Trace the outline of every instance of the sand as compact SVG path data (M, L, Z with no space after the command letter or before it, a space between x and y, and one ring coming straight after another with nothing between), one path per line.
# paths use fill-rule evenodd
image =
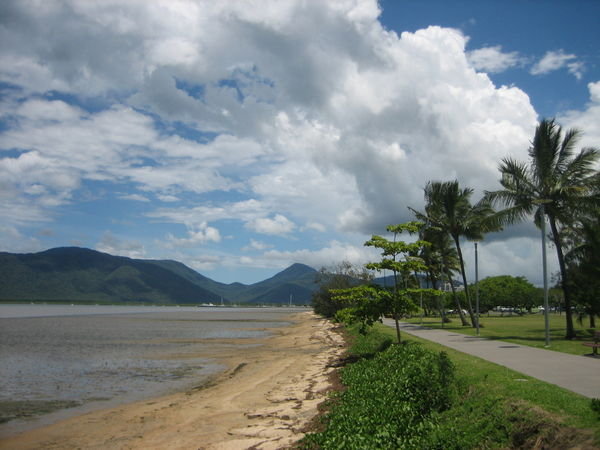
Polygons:
M291 317L295 324L287 327L273 329L270 337L242 342L257 345L220 354L220 362L225 363L229 369L214 378L209 384L189 391L74 417L55 424L23 433L0 441L0 449L239 449L273 449L286 448L303 437L302 430L317 413L317 406L326 398L329 387L329 375L344 349L344 342L331 323L319 318L308 311Z

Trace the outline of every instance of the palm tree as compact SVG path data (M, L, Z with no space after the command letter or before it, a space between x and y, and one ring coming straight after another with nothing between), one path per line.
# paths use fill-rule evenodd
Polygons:
M590 211L588 217L583 218L569 230L564 230L563 235L570 233L570 250L565 254L565 258L572 296L582 308L579 312L578 322L582 323L585 314L589 315L590 328L596 328L595 316L600 317L600 209Z
M581 132L575 129L570 129L563 134L562 128L552 119L544 119L537 126L532 144L529 149L530 164L520 162L510 158L504 158L499 167L502 176L500 182L503 189L486 193L486 198L493 204L498 204L505 208L498 216L505 223L515 223L533 215L535 224L540 227L543 220L547 218L550 225L551 237L556 249L559 265L566 310L566 338L571 339L575 337L571 307L572 301L564 255L564 245L562 231L576 218L600 204L600 198L597 187L600 182L600 175L594 166L600 155L596 149L584 148L576 155L574 149Z
M456 248L472 327L476 327L476 320L469 293L463 255L460 244L461 237L473 240L481 240L486 232L495 231L501 228L494 222L495 214L488 200L483 199L473 206L470 201L474 189L468 188L460 188L458 180L446 182L429 181L424 190L426 204L424 214L411 208L418 219L423 221L430 226L435 227L450 235Z
M429 242L433 245L422 248L421 257L430 269L428 273L432 287L436 285L438 280L442 282L446 279L451 287L453 297L461 322L463 326L468 326L469 324L465 317L459 298L456 294L456 291L451 273L459 270L458 256L456 249L450 241L449 235L439 229L432 227L424 227L421 231L421 239Z

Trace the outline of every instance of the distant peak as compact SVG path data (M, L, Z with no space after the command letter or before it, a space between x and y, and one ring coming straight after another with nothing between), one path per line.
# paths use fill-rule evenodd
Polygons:
M307 265L300 263L295 263L291 265L286 269L282 272L293 271L299 271L301 270L307 272L311 272L316 271L315 269Z

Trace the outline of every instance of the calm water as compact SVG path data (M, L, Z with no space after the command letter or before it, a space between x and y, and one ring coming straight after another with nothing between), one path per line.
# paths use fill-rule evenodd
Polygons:
M157 396L199 385L215 372L223 369L216 360L199 358L194 355L215 347L216 339L264 337L267 332L263 329L289 325L285 320L296 309L280 308L222 308L31 305L0 305L0 405L17 402L40 402L75 401L80 405L71 414L93 409ZM0 426L0 434L5 435L41 424L44 418L34 420L12 420ZM64 413L46 415L46 421L66 416ZM246 344L235 344L241 348Z

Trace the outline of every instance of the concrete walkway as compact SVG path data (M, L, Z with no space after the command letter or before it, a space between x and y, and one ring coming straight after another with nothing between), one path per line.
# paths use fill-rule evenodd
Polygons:
M500 341L460 334L450 331L429 329L419 325L400 322L401 331L486 360L549 383L554 384L590 398L600 398L600 357L593 357L573 355ZM384 319L384 324L395 328L393 319Z

